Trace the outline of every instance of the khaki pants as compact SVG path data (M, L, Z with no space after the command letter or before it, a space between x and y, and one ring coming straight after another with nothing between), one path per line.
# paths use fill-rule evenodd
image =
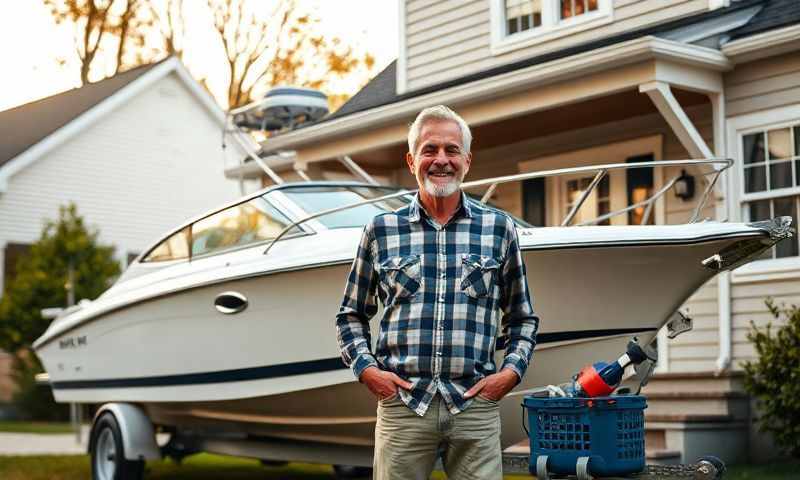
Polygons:
M502 463L500 441L500 426L499 407L497 403L477 397L467 409L455 416L450 413L441 397L437 395L424 417L420 417L397 398L379 401L375 434L374 480L427 480L433 469L441 446L443 453L442 463L449 479L502 480Z

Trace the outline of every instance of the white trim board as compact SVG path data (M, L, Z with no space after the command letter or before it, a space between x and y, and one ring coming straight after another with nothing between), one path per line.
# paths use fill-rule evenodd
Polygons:
M152 68L152 69L73 119L65 125L38 142L0 168L0 193L7 191L10 177L32 164L46 154L100 120L158 81L174 72L206 109L213 119L223 125L225 121L224 113L211 97L191 76L186 68L175 56Z
M398 35L399 33L398 44L398 55L395 66L396 70L396 94L399 95L405 93L407 89L407 73L406 69L407 63L407 46L406 17L407 13L406 4L406 0L398 0L399 15L398 16L399 22Z

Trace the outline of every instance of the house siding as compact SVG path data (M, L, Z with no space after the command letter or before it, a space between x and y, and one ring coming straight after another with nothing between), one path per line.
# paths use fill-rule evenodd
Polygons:
M500 54L493 54L491 46L491 16L489 0L450 0L439 2L417 1L412 0L405 3L405 34L406 55L405 70L406 86L410 91L501 65L605 37L702 12L708 9L708 0L614 0L613 5L613 22L583 31L578 31L545 41L538 42Z
M759 327L763 327L770 323L776 326L784 324L784 319L775 319L766 307L765 299L770 296L778 306L800 305L800 279L795 279L758 282L749 282L735 283L732 287L732 355L734 368L741 369L743 362L754 359L756 355L753 346L747 339L747 334L751 328L751 322Z
M727 73L724 78L726 98L726 111L729 118L760 112L768 113L771 109L800 103L800 56L793 53L771 57L735 66L735 70ZM793 278L772 280L762 278L754 280L746 276L737 276L735 272L731 289L732 305L732 368L739 371L742 367L742 363L755 357L752 344L746 339L751 320L758 326L763 326L770 322L776 325L781 325L783 320L776 320L769 312L765 304L766 297L772 297L777 304L800 304L800 278L794 274ZM737 150L728 153L739 161ZM738 203L733 209L741 209ZM734 168L739 168L738 162Z
M724 79L726 98L726 110L728 118L740 115L796 103L800 103L800 55L794 53L772 57L740 65L734 70L725 75Z
M31 243L38 238L46 220L58 218L58 207L74 201L88 224L100 228L100 242L115 245L117 258L124 263L128 252L140 252L181 221L238 196L238 184L223 177L223 155L239 155L233 148L224 153L220 146L221 126L174 73L163 78L132 99L12 177L7 191L0 195L0 250L8 242Z

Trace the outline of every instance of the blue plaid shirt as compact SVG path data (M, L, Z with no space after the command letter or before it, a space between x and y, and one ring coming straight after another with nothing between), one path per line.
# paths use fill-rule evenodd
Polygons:
M497 371L493 358L500 325L506 338L506 352L502 367L513 369L521 379L531 359L539 320L533 312L515 226L510 217L471 200L463 192L461 207L446 225L440 225L425 213L417 197L407 206L395 212L378 215L366 226L348 278L343 301L336 319L338 339L343 359L358 378L369 365L396 373L413 384L411 391L399 389L401 400L419 415L424 415L437 393L441 394L451 412L455 414L467 408L471 402L463 394L480 379ZM384 306L375 352L371 351L369 321L378 311L377 296Z

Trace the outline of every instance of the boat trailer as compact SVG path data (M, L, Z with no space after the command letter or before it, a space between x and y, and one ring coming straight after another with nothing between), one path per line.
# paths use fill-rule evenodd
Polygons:
M715 480L723 478L725 467L722 462L714 457L705 457L692 464L668 465L647 465L642 472L620 477L594 477L585 472L576 476L558 477L551 475L544 475L536 477L540 480L563 478L582 480L596 479L617 480ZM531 475L536 476L529 471L529 456L524 453L503 453L503 475Z

